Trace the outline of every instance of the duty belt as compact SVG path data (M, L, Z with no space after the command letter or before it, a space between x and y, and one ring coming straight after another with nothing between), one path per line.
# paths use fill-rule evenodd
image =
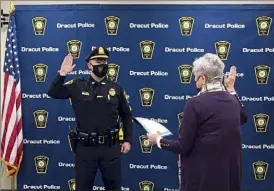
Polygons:
M78 130L76 137L75 135L76 140L77 140L83 144L88 146L91 145L113 145L117 143L118 141L118 129L109 129L105 135L101 135L97 133L94 132L90 133L86 133L79 131Z

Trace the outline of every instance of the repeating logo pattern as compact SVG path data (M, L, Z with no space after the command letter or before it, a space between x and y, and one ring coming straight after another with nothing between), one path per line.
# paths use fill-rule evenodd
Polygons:
M139 183L140 191L154 191L154 183L152 181L144 180L146 181L142 181Z
M37 128L46 128L47 124L48 116L48 111L44 110L36 110L35 112L34 110L34 115L35 123Z
M76 59L80 58L80 55L82 46L82 42L79 40L71 40L67 42L67 44L68 52L72 55L74 59Z
M256 132L265 132L267 131L268 123L270 118L269 115L260 113L261 114L255 114L253 117L256 130Z
M181 17L179 20L179 22L181 33L183 36L191 36L192 34L193 29L194 25L194 18L190 17Z
M71 179L68 181L69 189L71 191L76 191L76 180L75 179Z
M113 63L109 63L108 65L107 78L112 81L115 82L117 82L119 74L120 68L120 66L118 65Z
M231 43L230 43L226 41L219 41L215 43L216 54L218 55L221 60L227 60L228 58L229 53L230 49Z
M272 18L267 16L260 16L262 17L258 17L256 20L256 24L259 37L260 36L268 36L270 31L272 22Z
M38 63L40 64L35 64L33 67L34 74L36 82L45 82L47 73L48 67L46 64Z
M47 18L43 17L34 17L32 20L33 30L34 28L34 34L37 35L45 35L45 33L47 22Z
M145 40L140 42L140 46L142 57L142 59L152 59L153 57L154 50L155 46L155 42L149 40Z
M36 170L37 174L46 174L47 172L48 167L49 163L49 158L46 156L36 156L34 159Z
M155 67L153 60L157 60L161 61L162 54L170 54L164 52L165 46L170 44L160 44L153 36L142 36L133 42L131 49L134 50L137 57L131 59L138 64L145 64L144 68ZM171 79L174 75L175 83L174 88L193 86L193 68L192 63L184 60L186 54L191 54L195 52L195 48L187 48L179 50L175 48L170 48L173 55L182 57L182 63L172 63L173 59L168 64L174 73L168 75ZM140 101L133 100L136 107L140 106L141 111L149 111L157 107L159 97L163 96L160 91L150 84L149 78L146 82L138 87L137 91L129 93L140 95ZM229 38L224 36L220 39L216 39L210 42L211 50L206 50L206 52L215 51L219 58L227 64L237 64L233 58L244 47L237 47L234 42ZM190 15L183 15L175 19L174 25L168 27L176 28L177 34L182 39L195 39L194 35L199 32L201 25L200 19ZM131 54L131 52L123 52L123 47L113 47L110 42L109 49L111 56L115 55L114 63L108 63L107 78L113 82L117 82L125 80L122 75L126 74L127 63L122 63L120 59L124 54ZM71 54L76 61L79 61L90 52L83 52L87 46L89 50L93 42L93 38L88 42L83 40L80 35L75 35L63 42L60 46L64 50ZM52 68L53 64L49 63L42 59L25 66L30 68L31 74L33 69L32 81L42 86L51 81L51 77L54 72ZM111 39L118 38L125 34L123 28L125 24L125 20L118 15L114 16L110 16L104 15L101 20L104 31L102 32L107 38ZM262 85L269 85L273 74L271 74L271 60L267 63L263 62L252 65L252 69L248 71L248 75L252 75L253 81L253 85L262 88L266 87ZM266 39L271 36L272 26L272 17L263 15L253 19L253 36L262 39ZM271 113L253 113L253 130L256 136L265 135L271 131ZM32 35L40 39L45 38L49 38L49 31L52 24L50 19L42 16L32 17L30 21L34 31ZM46 108L33 111L33 123L35 130L39 132L48 130L48 120L52 120L52 116L51 111L47 111ZM254 172L254 180L261 181L267 180L271 165L266 161L258 161L249 166ZM50 161L51 156L44 156L44 154L38 154L34 159L34 167L38 175L48 173L48 169L54 168ZM146 135L138 135L137 139L140 143L139 150L140 154L146 156L153 155L153 145L150 144ZM145 179L139 183L139 187L140 191L154 191L158 187L151 181ZM174 122L180 126L183 118L183 111L177 113L173 111L174 120L169 120ZM75 178L68 180L67 189L71 191L75 191L76 187L76 181ZM108 89L108 96L114 96L118 93L113 89ZM70 139L66 143L67 150L71 150ZM130 96L123 92L128 102ZM167 38L174 38L169 34L167 33ZM187 47L184 40L182 46ZM246 56L253 54L251 50ZM73 105L70 98L68 104ZM41 104L36 107L38 107L45 108ZM181 102L183 107L186 100ZM80 75L80 72L76 71L76 75ZM83 95L89 93L83 91ZM200 52L198 56L204 54ZM80 25L84 27L89 25ZM74 82L70 81L67 84ZM153 25L159 27L160 25ZM141 28L145 26L138 26ZM136 185L138 187L138 180Z
M147 136L143 135L139 137L140 145L141 145L141 149L142 153L151 153L152 151L153 145L151 144L150 143L148 140Z
M254 68L255 72L256 80L257 84L266 84L268 83L268 79L270 74L270 68L271 70L270 66L264 65L260 65L258 66L257 66Z
M192 75L192 70L193 66L189 65L182 65L178 67L180 79L181 83L187 83L187 84L191 83Z
M258 162L254 162L253 165L253 169L256 181L257 180L265 180L267 175L269 164L266 162L260 161L256 161Z
M153 102L154 96L154 94L155 90L151 88L143 88L139 90L142 104L142 106L151 107Z
M120 21L120 18L119 18L115 16L109 16L105 18L105 23L108 36L109 35L117 35Z

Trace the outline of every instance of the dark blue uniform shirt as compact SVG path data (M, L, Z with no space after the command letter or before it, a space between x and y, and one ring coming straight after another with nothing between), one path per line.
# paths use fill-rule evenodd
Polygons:
M129 105L125 91L121 86L114 82L112 82L105 78L100 82L95 81L91 76L87 79L83 78L74 79L64 84L65 77L58 74L52 83L48 91L48 95L53 98L58 99L66 99L70 98L75 115L77 126L81 131L87 133L96 132L100 134L105 134L108 128L118 127L120 118L123 124L124 134L124 141L128 142L132 142L132 115L130 105Z

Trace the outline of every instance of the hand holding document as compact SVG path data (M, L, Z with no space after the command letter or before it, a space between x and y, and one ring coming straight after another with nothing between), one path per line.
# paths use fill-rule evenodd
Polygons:
M172 132L167 129L166 127L159 123L152 120L146 119L148 118L137 117L133 117L133 121L137 124L143 127L147 132L147 133L152 134L157 134L159 136L163 136L161 137L172 135Z

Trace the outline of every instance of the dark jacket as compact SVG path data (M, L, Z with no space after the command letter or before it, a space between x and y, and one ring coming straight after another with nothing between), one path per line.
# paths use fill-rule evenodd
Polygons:
M184 112L181 123L178 140L161 139L160 142L161 148L180 154L181 159L182 171L181 182L182 180L181 191L240 191L242 174L241 137L241 125L247 122L247 114L244 110L244 108L234 95L231 95L225 92L209 92L193 98L189 99L185 105Z

